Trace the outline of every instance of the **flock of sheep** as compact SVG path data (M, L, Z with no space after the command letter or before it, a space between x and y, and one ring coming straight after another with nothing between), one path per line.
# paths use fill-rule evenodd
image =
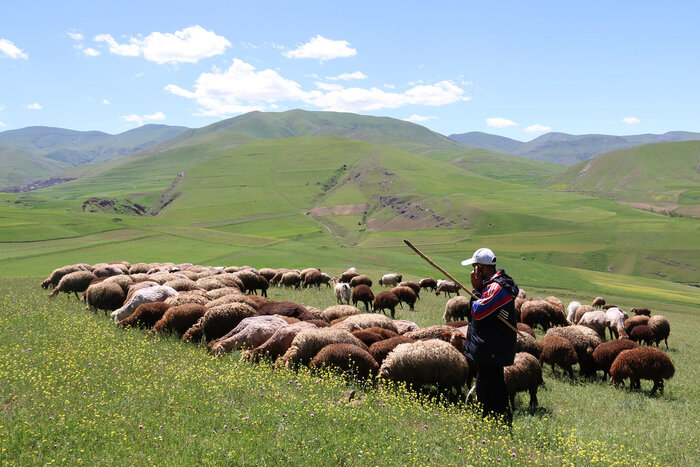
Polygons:
M52 289L50 296L73 293L91 309L107 310L119 327L130 326L147 329L154 333L173 333L185 340L206 341L208 350L215 356L242 349L242 358L254 362L264 358L272 359L277 366L318 368L329 367L355 379L376 378L376 382L393 381L405 383L410 390L442 394L452 400L464 399L464 387L471 387L476 370L474 363L465 356L464 347L470 314L469 299L459 295L459 287L452 282L424 279L419 282L403 281L401 274L386 274L379 281L380 287L393 287L373 295L371 278L351 268L335 279L315 268L299 270L241 267L216 267L174 263L134 264L118 262L70 265L55 269L41 286ZM567 309L557 297L527 299L522 291L516 302L519 332L515 362L504 370L511 405L517 392L529 391L531 408L537 406L537 387L542 384L542 364L560 365L573 379L573 365L578 363L581 376L595 376L600 369L617 384L629 377L631 388L639 388L641 378L654 381L653 393L663 389L663 380L673 376L675 369L667 354L650 345L668 339L670 324L662 315L651 316L648 309L633 309L636 315L628 319L626 313L597 297L590 306L571 301ZM444 324L420 328L411 321L394 319L396 306L413 308L422 290L439 295L457 293L445 303ZM322 287L331 288L338 303L323 310L290 302L278 302L267 299L267 287ZM532 329L540 325L547 334L538 342ZM604 342L607 329L614 340ZM357 306L364 305L365 313Z

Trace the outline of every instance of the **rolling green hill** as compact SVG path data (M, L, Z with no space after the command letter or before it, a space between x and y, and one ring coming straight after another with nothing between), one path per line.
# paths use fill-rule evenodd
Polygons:
M547 184L552 188L581 192L594 196L617 200L644 209L668 212L685 216L700 217L700 141L656 143L599 155L589 161L575 165L564 172L553 177Z
M0 188L5 187L23 185L31 181L50 177L64 170L68 164L53 160L10 146L0 143L0 166L2 169L0 172Z

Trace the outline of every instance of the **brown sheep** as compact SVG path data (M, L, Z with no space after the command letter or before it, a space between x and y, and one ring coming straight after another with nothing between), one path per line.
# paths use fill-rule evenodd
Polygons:
M378 373L379 366L375 360L368 351L352 344L337 343L325 346L311 359L309 366L312 370L327 367L339 370L350 379L354 380L358 379L370 379Z
M339 282L346 283L350 283L351 279L359 275L355 269L356 268L350 268L341 274L339 281Z
M639 348L639 345L628 339L618 339L600 344L593 352L593 356L598 370L603 370L603 378L606 379L612 364L617 356L624 350Z
M574 317L573 324L578 324L579 321L584 314L591 311L595 311L593 307L589 305L580 305L575 311Z
M553 305L543 300L531 300L523 303L521 307L521 321L534 329L535 325L540 325L545 332L551 327L551 315L550 310L554 310Z
M122 306L126 297L124 290L119 284L113 281L105 280L98 282L94 281L86 290L84 294L84 299L86 303L86 308L91 309L99 309L113 311Z
M350 305L345 305L341 304L339 305L334 305L327 308L322 312L322 315L325 320L329 322L339 318L362 313L360 309L354 306Z
M421 287L418 282L412 281L403 281L398 284L398 287L408 287L412 289L418 299L420 299L419 293L420 294Z
M425 288L427 292L427 290L435 291L437 288L437 282L435 279L431 278L425 278L420 280L419 284L421 288Z
M270 301L259 306L257 310L258 315L277 315L297 318L298 319L304 321L315 319L315 316L302 305L291 302L278 302Z
M222 287L224 288L215 289L206 292L205 295L209 300L213 301L221 298L228 295L243 295L240 289L236 287Z
M47 289L56 287L60 281L62 277L70 273L78 271L86 271L90 269L90 265L84 264L76 264L74 265L69 265L58 268L53 270L49 277L42 282L41 287Z
M530 335L534 338L536 338L534 331L531 327L524 323L519 322L518 324L517 322L517 329L522 332L526 333Z
M368 330L358 330L350 332L368 347L379 341L384 340L380 335Z
M591 304L594 308L600 308L606 304L606 302L604 298L602 297L596 297Z
M675 368L670 358L662 351L653 347L642 347L634 349L625 350L620 353L611 365L610 369L611 381L617 385L623 382L624 379L630 378L630 389L641 389L640 380L645 379L652 380L654 385L650 394L653 396L658 389L663 394L664 386L663 379L670 379L675 374Z
M375 297L370 287L365 284L360 284L353 289L351 297L351 300L354 306L356 306L358 302L362 302L365 306L365 310L369 312L370 306L373 302Z
M667 339L670 333L670 324L666 317L659 315L654 315L649 319L648 324L652 331L657 348L662 339L663 341L664 339L667 349L669 349Z
M566 338L558 336L545 336L540 342L542 349L540 356L540 363L547 363L551 364L553 373L556 374L555 365L560 366L564 371L568 373L570 378L574 378L572 366L578 363L578 358L573 344Z
M131 315L117 323L117 327L137 326L146 329L151 329L163 316L169 307L171 306L164 302L153 302L140 304Z
M445 309L443 316L443 321L446 325L452 320L464 320L471 317L471 307L469 298L461 296L457 296L452 298L451 298L446 302Z
M268 282L269 283L277 273L278 272L276 269L268 268L261 268L258 270L258 274L262 275Z
M181 336L205 314L207 310L203 305L193 304L192 303L177 306L173 306L168 309L160 320L156 322L151 332L155 334L162 332L166 332L173 331Z
M80 298L78 294L84 292L89 286L92 281L97 278L92 272L80 270L78 271L72 272L62 276L55 288L49 293L48 297L53 297L62 292L68 294L73 292L78 300Z
M377 294L374 299L372 309L373 312L381 311L384 313L384 309L389 309L391 313L391 317L394 318L395 316L395 307L399 304L399 300L397 296L391 291L382 291Z
M248 305L239 302L235 302L207 309L205 313L195 324L191 326L183 336L183 340L199 341L203 337L209 342L215 339L221 338L234 328L245 318L255 315L255 310Z
M543 383L541 366L537 358L528 353L522 352L516 353L513 365L508 366L504 368L504 376L507 392L509 396L511 407L515 410L515 393L523 391L528 391L530 395L530 399L529 406L531 410L538 406L537 394L538 386Z
M444 341L444 334L453 332L455 330L451 327L446 325L434 325L414 331L406 333L405 336L416 340L443 339Z
M566 311L564 306L560 299L556 297L552 296L545 297L545 301L552 305L552 308L548 308L548 312L550 313L550 320L553 326L566 326L571 324L567 319Z
M459 320L461 321L454 321L445 323L446 325L454 328L458 328L467 327L469 324L469 322L464 320Z
M379 341L371 345L369 349L369 352L380 366L388 354L399 344L416 342L415 340L408 337L399 335L391 338Z
M435 291L435 295L438 296L442 293L451 298L451 293L455 293L456 295L460 295L460 287L454 282L447 281L442 283L437 287Z
M290 271L283 274L280 282L282 286L287 287L300 288L301 282L301 277L299 273L295 271Z
M648 325L650 317L643 315L638 315L629 318L625 322L625 330L627 333L629 335L634 327L640 325Z
M255 362L260 361L261 358L265 357L273 361L284 354L290 347L295 336L304 329L309 329L313 328L314 324L307 321L302 321L280 327L263 343L253 349L243 353L242 358L243 359Z
M650 317L651 315L651 310L647 308L641 307L639 308L632 308L630 311L636 315L645 315Z
M402 303L406 303L409 307L411 311L413 311L417 296L413 290L409 287L403 286L398 286L390 290L399 300L399 304L403 309Z
M516 352L525 352L530 354L539 359L541 355L542 349L541 345L535 338L528 334L523 333L517 335L516 340Z
M373 283L372 279L368 276L364 275L357 275L359 276L355 276L350 280L349 285L353 288L361 284L367 285L368 287L372 287Z
M558 328L552 328L547 331L546 336L554 335L567 338L573 345L576 351L579 363L580 373L586 376L592 376L596 374L596 365L592 355L595 349L602 341L596 332L588 327L577 325Z
M302 271L302 288L308 288L314 286L319 289L322 281L322 273L317 269L311 269ZM306 274L303 273L306 271Z
M367 348L363 343L349 332L336 329L332 328L310 329L304 329L295 336L290 347L284 355L277 360L276 365L290 367L300 364L307 365L316 354L324 347L329 344L340 343L355 345L361 348Z
M654 334L652 328L648 325L638 325L631 329L629 334L629 338L633 341L639 343L644 343L649 346L653 344L654 340Z

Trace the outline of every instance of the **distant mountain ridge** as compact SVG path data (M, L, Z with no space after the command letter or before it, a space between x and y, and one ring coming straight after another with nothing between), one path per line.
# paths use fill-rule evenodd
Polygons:
M450 139L472 147L476 147L547 162L570 166L589 159L599 154L653 143L700 140L700 133L680 131L672 131L662 134L647 134L620 136L596 134L582 135L573 135L556 132L547 133L528 142L524 142L496 135L480 132L472 132L449 135Z

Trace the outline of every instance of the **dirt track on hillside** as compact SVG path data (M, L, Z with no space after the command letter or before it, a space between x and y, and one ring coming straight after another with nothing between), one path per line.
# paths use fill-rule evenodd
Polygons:
M365 203L363 204L337 205L329 207L317 207L311 211L311 216L318 217L336 215L363 215L371 205Z

